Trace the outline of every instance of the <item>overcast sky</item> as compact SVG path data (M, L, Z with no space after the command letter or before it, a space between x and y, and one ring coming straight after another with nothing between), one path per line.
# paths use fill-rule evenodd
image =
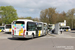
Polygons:
M55 7L58 12L66 11L64 12L66 12L70 9L75 8L75 0L0 0L0 6L10 6L10 5L14 7L17 11L18 16L21 17L21 16L25 17L30 16L34 18L35 17L40 17L40 11L47 8L54 7Z

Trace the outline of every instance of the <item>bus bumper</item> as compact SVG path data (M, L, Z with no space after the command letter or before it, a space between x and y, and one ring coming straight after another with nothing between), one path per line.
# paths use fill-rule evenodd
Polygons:
M16 35L12 35L13 38L32 38L34 36L30 35L25 35L25 37L23 36Z

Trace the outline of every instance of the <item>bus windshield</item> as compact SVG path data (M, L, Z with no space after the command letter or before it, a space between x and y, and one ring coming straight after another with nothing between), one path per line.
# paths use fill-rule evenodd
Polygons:
M6 28L11 28L11 25L6 25Z
M38 31L39 30L42 30L42 24L40 22L37 26Z
M59 29L71 29L68 27L62 27Z
M16 21L12 23L16 25L15 28L18 29L24 28L24 26L25 22L23 21Z
M0 27L0 29L4 29L4 27Z
M42 30L42 27L37 27L38 30Z
M48 27L52 27L52 25L48 25Z
M15 21L14 24L25 24L24 21Z

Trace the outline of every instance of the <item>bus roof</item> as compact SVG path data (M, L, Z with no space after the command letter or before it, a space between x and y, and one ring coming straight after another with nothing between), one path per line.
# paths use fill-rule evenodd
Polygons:
M46 24L48 23L43 23Z
M32 21L34 20L23 19L19 19L16 21Z
M44 23L42 22L37 22L40 23Z
M50 25L56 25L54 24L47 24Z

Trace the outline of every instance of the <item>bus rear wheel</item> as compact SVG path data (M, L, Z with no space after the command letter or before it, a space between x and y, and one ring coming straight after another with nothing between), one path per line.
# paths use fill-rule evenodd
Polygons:
M32 40L34 37L34 33L32 33Z

